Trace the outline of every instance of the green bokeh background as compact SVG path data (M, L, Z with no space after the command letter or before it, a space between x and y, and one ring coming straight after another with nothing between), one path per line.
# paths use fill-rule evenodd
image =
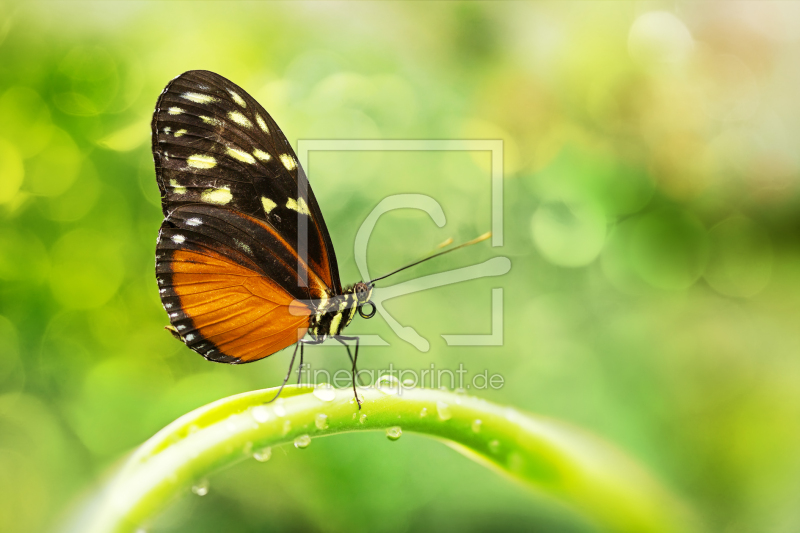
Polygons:
M392 346L363 349L362 368L458 368L504 374L504 388L479 392L482 397L572 422L606 438L637 458L691 506L713 531L786 533L800 530L800 327L800 158L797 147L800 118L800 4L791 2L281 3L197 2L0 3L0 531L25 533L58 529L126 453L182 413L223 396L276 384L289 364L287 351L241 368L209 363L167 335L153 270L155 240L161 216L150 148L149 122L157 96L170 79L188 69L212 69L242 86L269 110L295 147L298 139L503 139L505 192L503 247L477 246L405 273L397 281L505 255L513 261L510 274L417 293L386 303L393 316L431 341L425 354L398 339L382 320L355 320L350 333L381 334ZM590 525L433 441L409 434L392 443L382 434L355 434L314 441L307 450L278 449L268 463L249 461L211 478L207 496L187 495L147 531L593 531ZM356 231L374 206L391 193L426 193L441 203L449 223L440 229L422 212L398 211L383 216L370 240L369 267L377 275L418 257L449 237L464 240L490 229L489 153L425 152L314 152L307 171L335 243L344 283L359 281L352 254ZM504 346L448 347L440 334L491 332L491 290L504 287ZM309 349L311 368L347 368L341 348Z

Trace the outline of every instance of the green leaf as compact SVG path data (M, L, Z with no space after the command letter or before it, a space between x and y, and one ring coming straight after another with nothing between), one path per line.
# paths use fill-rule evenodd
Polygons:
M567 424L498 405L474 397L437 390L392 388L391 382L385 387L358 390L364 404L359 411L351 390L299 387L287 387L278 401L269 404L277 389L259 390L225 398L198 409L174 421L139 448L104 489L77 529L86 532L134 532L163 510L176 496L183 494L211 472L243 460L268 447L295 442L298 448L308 444L308 439L352 431L385 431L390 438L398 438L400 432L412 432L438 439L468 457L509 476L547 496L569 505L605 530L617 532L662 533L699 531L685 508L630 459L597 438Z

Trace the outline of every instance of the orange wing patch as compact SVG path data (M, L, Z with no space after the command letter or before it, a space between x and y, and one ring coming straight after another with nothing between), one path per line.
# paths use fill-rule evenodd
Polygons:
M185 343L209 359L222 362L245 363L261 359L297 342L305 335L312 309L298 304L296 300L275 282L207 248L202 253L191 250L181 249L172 251L169 259L171 274L170 285L179 301L179 310L167 309L177 325L177 331Z

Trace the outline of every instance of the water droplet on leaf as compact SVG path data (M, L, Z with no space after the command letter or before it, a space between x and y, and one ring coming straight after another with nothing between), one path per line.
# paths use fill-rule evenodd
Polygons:
M295 438L294 442L294 446L299 449L303 449L309 446L311 442L311 437L308 435L302 435Z
M257 423L265 423L271 418L271 414L269 409L264 405L259 405L251 408L251 415Z
M359 419L359 421L362 425L363 424L365 423L367 419L367 415L366 414L362 414Z
M327 422L328 416L323 413L318 413L315 418L315 424L318 429L323 430L329 427Z
M336 392L334 388L330 385L326 383L323 383L316 386L313 392L314 396L322 401L327 402L333 401L336 397Z
M204 478L192 486L192 492L199 496L204 496L208 493L209 487L209 480Z
M436 408L437 406L437 411L439 419L443 421L449 420L452 416L449 405L441 401L437 401Z
M422 408L422 409L420 412L420 417L423 418L427 416L428 412L427 408Z
M402 434L402 428L398 426L394 426L386 429L386 434L389 440L395 441L399 439Z
M260 462L264 462L268 461L271 457L272 453L271 447L268 446L256 451L253 455L254 459Z
M472 431L476 433L480 432L480 431L482 427L482 422L480 419L476 419L472 422L471 427Z
M394 395L398 394L400 389L400 385L398 379L393 376L385 374L385 375L380 376L376 383L376 388L381 392L388 395Z

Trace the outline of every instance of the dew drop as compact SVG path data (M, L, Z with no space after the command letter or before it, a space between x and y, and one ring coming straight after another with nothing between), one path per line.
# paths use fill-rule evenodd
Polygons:
M410 378L406 378L402 383L405 388L412 388L416 386L416 381Z
M259 405L251 408L251 415L257 423L265 423L271 418L271 414L269 409L264 405Z
M441 401L437 401L436 408L437 406L437 411L439 419L443 421L449 420L452 416L449 405Z
M282 431L282 435L286 435L287 434L291 431L292 425L290 420L285 420L283 424Z
M268 461L271 457L272 453L271 447L268 446L256 451L253 455L254 459L260 462L264 462Z
M387 395L398 395L400 388L400 384L397 378L391 375L385 374L378 378L376 384L376 388L381 392Z
M204 478L192 486L192 492L199 496L204 496L208 493L209 487L209 480Z
M362 425L363 424L367 421L367 416L366 414L362 414L359 419L359 421Z
M398 440L402 436L402 431L401 427L397 426L393 426L386 429L386 434L388 439L394 441Z
M352 419L355 420L357 417L357 413L353 413L352 415Z
M314 396L320 400L326 402L333 401L336 397L336 392L334 388L330 385L326 383L323 383L316 386L313 392Z
M471 423L471 428L473 432L478 433L481 431L482 426L482 422L480 419L476 419Z
M428 412L427 408L423 407L420 412L420 417L423 418L427 416Z
M489 444L489 450L495 453L499 450L500 444L501 443L497 440L492 440Z
M311 442L310 436L306 434L307 435L302 435L295 438L294 442L294 446L299 449L303 449L309 446Z
M315 418L315 424L317 428L321 430L328 429L328 415L322 413L318 413Z

